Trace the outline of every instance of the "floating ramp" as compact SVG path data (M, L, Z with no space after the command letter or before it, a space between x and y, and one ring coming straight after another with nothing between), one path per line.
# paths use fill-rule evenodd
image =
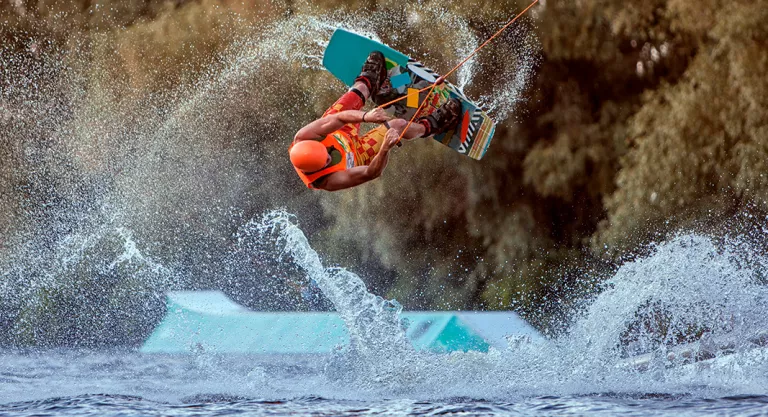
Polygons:
M167 293L167 309L165 317L142 346L141 351L147 353L181 353L204 352L230 353L309 354L329 353L338 347L349 343L349 336L344 323L336 312L254 312L234 302L220 291L184 291ZM468 351L487 351L491 347L502 349L507 347L507 337L527 337L533 340L540 339L540 334L514 312L402 312L401 317L407 320L408 328L406 334L416 349L437 352Z

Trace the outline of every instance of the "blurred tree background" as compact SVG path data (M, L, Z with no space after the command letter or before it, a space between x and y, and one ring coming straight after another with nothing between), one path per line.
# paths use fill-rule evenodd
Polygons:
M372 27L402 26L413 10L449 13L482 41L529 2L425 0L417 5L399 0L326 0L318 2L246 0L11 0L0 3L0 157L0 244L6 272L16 257L6 255L45 230L47 241L74 232L95 207L121 205L123 218L144 250L163 263L185 271L188 277L171 287L221 288L252 307L274 309L281 305L259 299L257 277L225 270L218 264L234 255L232 234L249 219L278 206L296 213L302 227L329 261L362 273L373 292L398 299L409 309L517 309L542 329L557 328L557 314L612 270L615 261L680 229L717 229L728 216L744 211L764 215L768 207L768 0L732 1L653 0L636 4L613 0L541 1L517 27L540 46L537 66L515 114L501 122L485 160L472 161L432 143L416 142L397 150L383 178L356 189L332 194L305 190L292 172L284 151L294 131L322 113L343 89L332 77L290 53L309 38L285 36L278 55L263 54L261 67L248 67L248 48L267 45L279 33L306 31L307 17L342 15L377 20ZM385 40L438 68L448 68L462 57L456 26L421 23L412 31L378 34ZM496 79L511 74L504 50L520 45L507 35L481 52L470 96L491 95ZM30 313L0 295L3 314L0 330L20 326L13 321ZM38 298L65 297L66 292L40 289ZM152 292L169 288L152 284Z

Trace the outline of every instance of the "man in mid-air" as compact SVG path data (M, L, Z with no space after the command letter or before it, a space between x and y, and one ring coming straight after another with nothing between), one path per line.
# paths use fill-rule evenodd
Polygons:
M396 145L408 122L402 119L393 119L381 108L365 112L361 111L367 99L379 91L387 79L387 73L384 54L375 50L369 55L353 85L321 118L310 123L298 131L289 150L291 161L301 179L309 188L336 191L360 185L379 177L387 165L389 151ZM404 139L427 137L445 132L458 124L461 113L461 102L454 98L445 103L429 115L416 120L403 135ZM361 137L358 133L361 123L382 123Z

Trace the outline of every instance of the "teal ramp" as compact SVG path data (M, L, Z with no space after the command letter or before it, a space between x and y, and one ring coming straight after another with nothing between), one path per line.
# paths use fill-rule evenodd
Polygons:
M337 315L325 313L273 312L253 312L235 303L219 291L203 291L199 292L172 292L167 295L167 311L165 317L141 348L141 352L166 353L181 353L201 351L210 351L234 353L320 353L329 352L336 346L348 343L349 339L344 323Z
M197 352L298 354L329 353L337 347L349 344L349 338L346 327L338 314L329 312L255 312L238 305L218 291L201 291L197 292L172 292L167 295L167 311L165 317L142 346L141 351L148 353L186 353ZM512 312L406 312L401 314L408 324L406 333L416 349L437 352L468 351L487 351L490 347L505 348L507 335L526 336L536 339L541 337L534 329Z

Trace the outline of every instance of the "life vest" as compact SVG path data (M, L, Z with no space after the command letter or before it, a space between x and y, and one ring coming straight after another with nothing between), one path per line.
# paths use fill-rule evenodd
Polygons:
M298 175L308 188L314 189L313 183L317 180L332 173L342 171L355 167L355 155L351 140L342 132L337 131L328 135L320 142L327 148L328 152L331 156L331 164L321 170L310 173L306 173L294 167ZM289 152L293 145L289 148Z

